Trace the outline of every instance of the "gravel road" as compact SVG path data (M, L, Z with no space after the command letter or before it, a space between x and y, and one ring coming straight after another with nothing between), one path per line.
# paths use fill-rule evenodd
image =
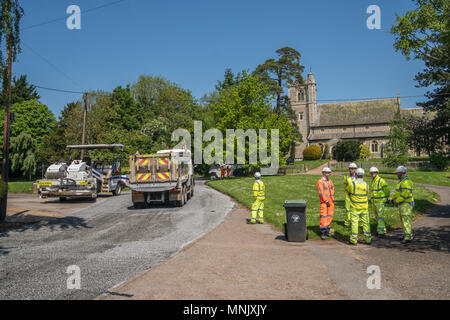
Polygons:
M232 209L234 204L228 197L198 182L194 196L183 208L165 207L160 206L146 209L133 209L130 194L110 198L62 218L55 218L26 226L21 229L0 233L0 299L91 299L109 291L109 289L168 259L185 246L199 238L219 224ZM67 280L71 275L67 273L67 268L72 265L79 266L81 274L81 289L67 289Z

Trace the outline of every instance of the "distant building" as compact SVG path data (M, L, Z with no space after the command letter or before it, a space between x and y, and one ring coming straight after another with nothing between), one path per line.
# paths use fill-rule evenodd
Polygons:
M304 85L293 84L288 87L291 105L296 114L298 126L304 142L296 144L295 159L303 159L303 149L312 144L317 144L324 150L327 144L330 152L336 143L341 140L358 140L369 148L371 152L371 158L382 158L389 131L389 124L398 109L404 114L408 113L423 114L422 108L415 108L401 109L401 103L400 98L338 102L337 103L317 104L316 95L316 82L313 74L309 73ZM411 156L415 153L410 150Z

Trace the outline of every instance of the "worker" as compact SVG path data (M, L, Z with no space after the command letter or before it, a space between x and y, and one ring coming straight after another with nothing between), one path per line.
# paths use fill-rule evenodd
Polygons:
M372 178L372 181L370 186L370 190L372 209L377 221L377 233L379 238L383 238L386 233L385 222L385 204L389 197L390 193L389 187L384 179L379 176L379 170L375 167L371 167L369 171Z
M330 230L330 226L333 219L334 209L334 184L330 178L331 174L331 168L325 167L322 171L323 176L317 183L317 187L319 195L320 203L320 227L321 239L325 241L325 236L331 237Z
M363 179L364 173L364 169L360 168L356 170L356 179L347 185L346 190L350 196L351 206L350 210L351 214L351 232L349 244L353 245L357 245L358 236L359 230L359 222L361 221L365 237L366 244L371 244L371 236L369 220L368 203L369 187Z
M225 169L223 165L220 166L221 179L223 179L225 174Z
M227 174L228 179L230 176L230 166L227 166L226 170Z
M344 229L350 229L351 223L351 215L350 211L351 209L351 205L350 196L347 191L345 191L345 201L346 219L344 222ZM357 165L354 163L350 163L349 166L349 174L344 176L344 190L348 189L347 188L347 186L351 184L356 178L356 177L355 173L357 169Z
M256 172L254 176L256 180L255 181L253 185L253 195L254 199L255 199L251 209L251 218L250 222L251 224L255 224L257 222L261 224L264 223L263 213L265 196L265 187L264 183L260 180L261 176L260 172ZM256 219L258 216L258 222Z
M404 236L401 242L405 244L410 243L413 237L412 230L412 212L414 205L414 201L413 192L414 186L412 182L407 175L407 169L403 166L399 166L396 170L397 177L400 180L396 187L394 196L390 201L399 207L399 213L404 232Z

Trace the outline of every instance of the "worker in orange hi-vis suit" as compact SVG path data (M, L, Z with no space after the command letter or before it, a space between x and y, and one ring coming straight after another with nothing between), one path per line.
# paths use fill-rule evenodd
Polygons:
M325 236L331 237L330 230L330 226L333 219L334 209L334 184L330 178L331 174L331 169L327 167L322 169L323 176L317 183L317 187L320 200L320 225L321 239L325 241Z
M226 169L227 175L227 177L230 177L230 168L228 165Z

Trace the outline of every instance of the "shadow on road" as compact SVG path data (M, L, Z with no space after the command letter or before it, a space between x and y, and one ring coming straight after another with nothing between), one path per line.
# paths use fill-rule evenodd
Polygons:
M69 217L56 218L52 218L38 217L37 221L26 222L18 221L7 221L0 224L0 237L8 237L10 231L19 232L24 232L29 230L33 231L37 231L43 228L45 228L50 231L73 229L87 228L91 228L85 223L85 219L77 217L67 216Z
M7 250L5 250L7 249L1 246L0 247L0 255L6 255L10 252Z
M450 253L449 243L450 241L450 227L442 229L439 229L427 227L422 227L414 229L414 238L412 242L408 244L399 243L402 236L402 231L400 230L390 235L383 239L378 239L373 242L372 246L378 248L396 249L402 251L423 253L433 251Z

